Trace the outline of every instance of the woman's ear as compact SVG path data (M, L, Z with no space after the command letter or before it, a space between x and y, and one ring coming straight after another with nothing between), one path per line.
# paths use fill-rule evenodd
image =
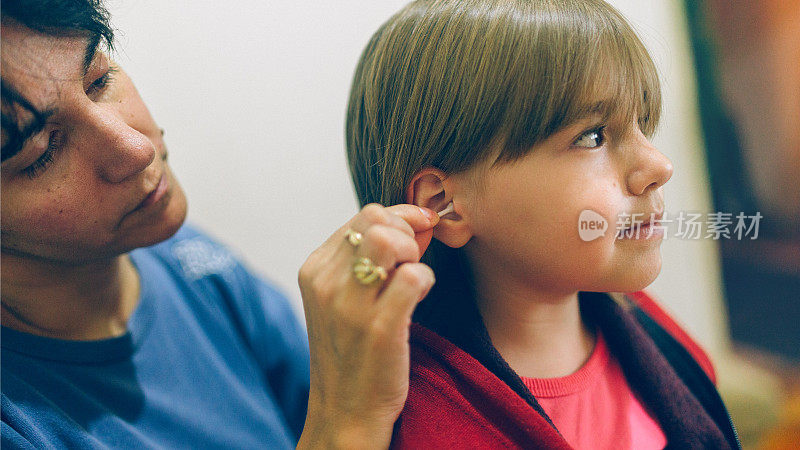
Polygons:
M460 197L455 194L457 187L457 182L438 169L434 168L424 168L413 177L406 190L406 202L428 208L438 213L444 211L452 203L452 211L442 215L439 222L434 228L434 237L450 247L457 248L462 247L471 239L472 235L468 220L461 214L463 207Z

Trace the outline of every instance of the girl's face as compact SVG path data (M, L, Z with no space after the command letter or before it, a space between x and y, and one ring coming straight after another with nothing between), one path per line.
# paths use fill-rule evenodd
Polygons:
M588 291L629 292L644 288L654 280L660 271L660 237L656 233L649 239L618 239L616 233L618 217L623 214L638 214L637 218L644 221L663 212L664 204L662 185L670 179L673 169L671 162L648 141L635 122L619 126L600 127L595 117L569 125L538 145L524 157L514 162L479 166L456 176L457 185L473 187L458 190L461 198L460 214L468 224L472 237L466 247L477 276L500 269L507 276L560 292ZM579 216L587 209L597 213L609 223L605 234L592 240L584 240L579 233Z

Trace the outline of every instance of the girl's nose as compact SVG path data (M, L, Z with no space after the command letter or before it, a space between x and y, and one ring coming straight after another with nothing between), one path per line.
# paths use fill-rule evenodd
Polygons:
M629 191L634 195L642 195L651 187L653 191L664 185L671 177L673 173L673 166L670 160L650 143L644 136L640 136L633 152L632 167L628 172L627 181Z

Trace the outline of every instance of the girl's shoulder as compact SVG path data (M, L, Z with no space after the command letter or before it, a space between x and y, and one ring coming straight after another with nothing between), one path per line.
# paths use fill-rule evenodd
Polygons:
M645 313L656 322L686 349L716 386L716 375L710 358L700 345L695 341L659 303L653 295L643 290L623 294L629 299Z
M474 358L446 339L420 324L413 323L410 330L411 363L408 398L394 429L391 448L447 448L462 447L468 443L471 448L527 448L570 449L569 445L550 424L505 383Z

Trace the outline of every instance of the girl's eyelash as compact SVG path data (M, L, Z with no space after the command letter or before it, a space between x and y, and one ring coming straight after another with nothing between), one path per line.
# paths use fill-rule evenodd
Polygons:
M48 168L51 162L53 162L55 153L60 149L63 144L63 136L62 131L54 130L50 135L47 148L40 157L29 166L23 169L23 173L31 179L35 178Z
M115 66L110 66L108 70L100 77L91 83L87 89L86 93L89 95L104 90L107 86L113 79L114 75L118 70Z
M605 133L606 125L600 125L586 130L579 134L573 142L573 146L584 148L596 148L600 146L605 142L606 138ZM592 133L597 133L599 142L598 145L592 147L578 146L574 144L585 136Z

